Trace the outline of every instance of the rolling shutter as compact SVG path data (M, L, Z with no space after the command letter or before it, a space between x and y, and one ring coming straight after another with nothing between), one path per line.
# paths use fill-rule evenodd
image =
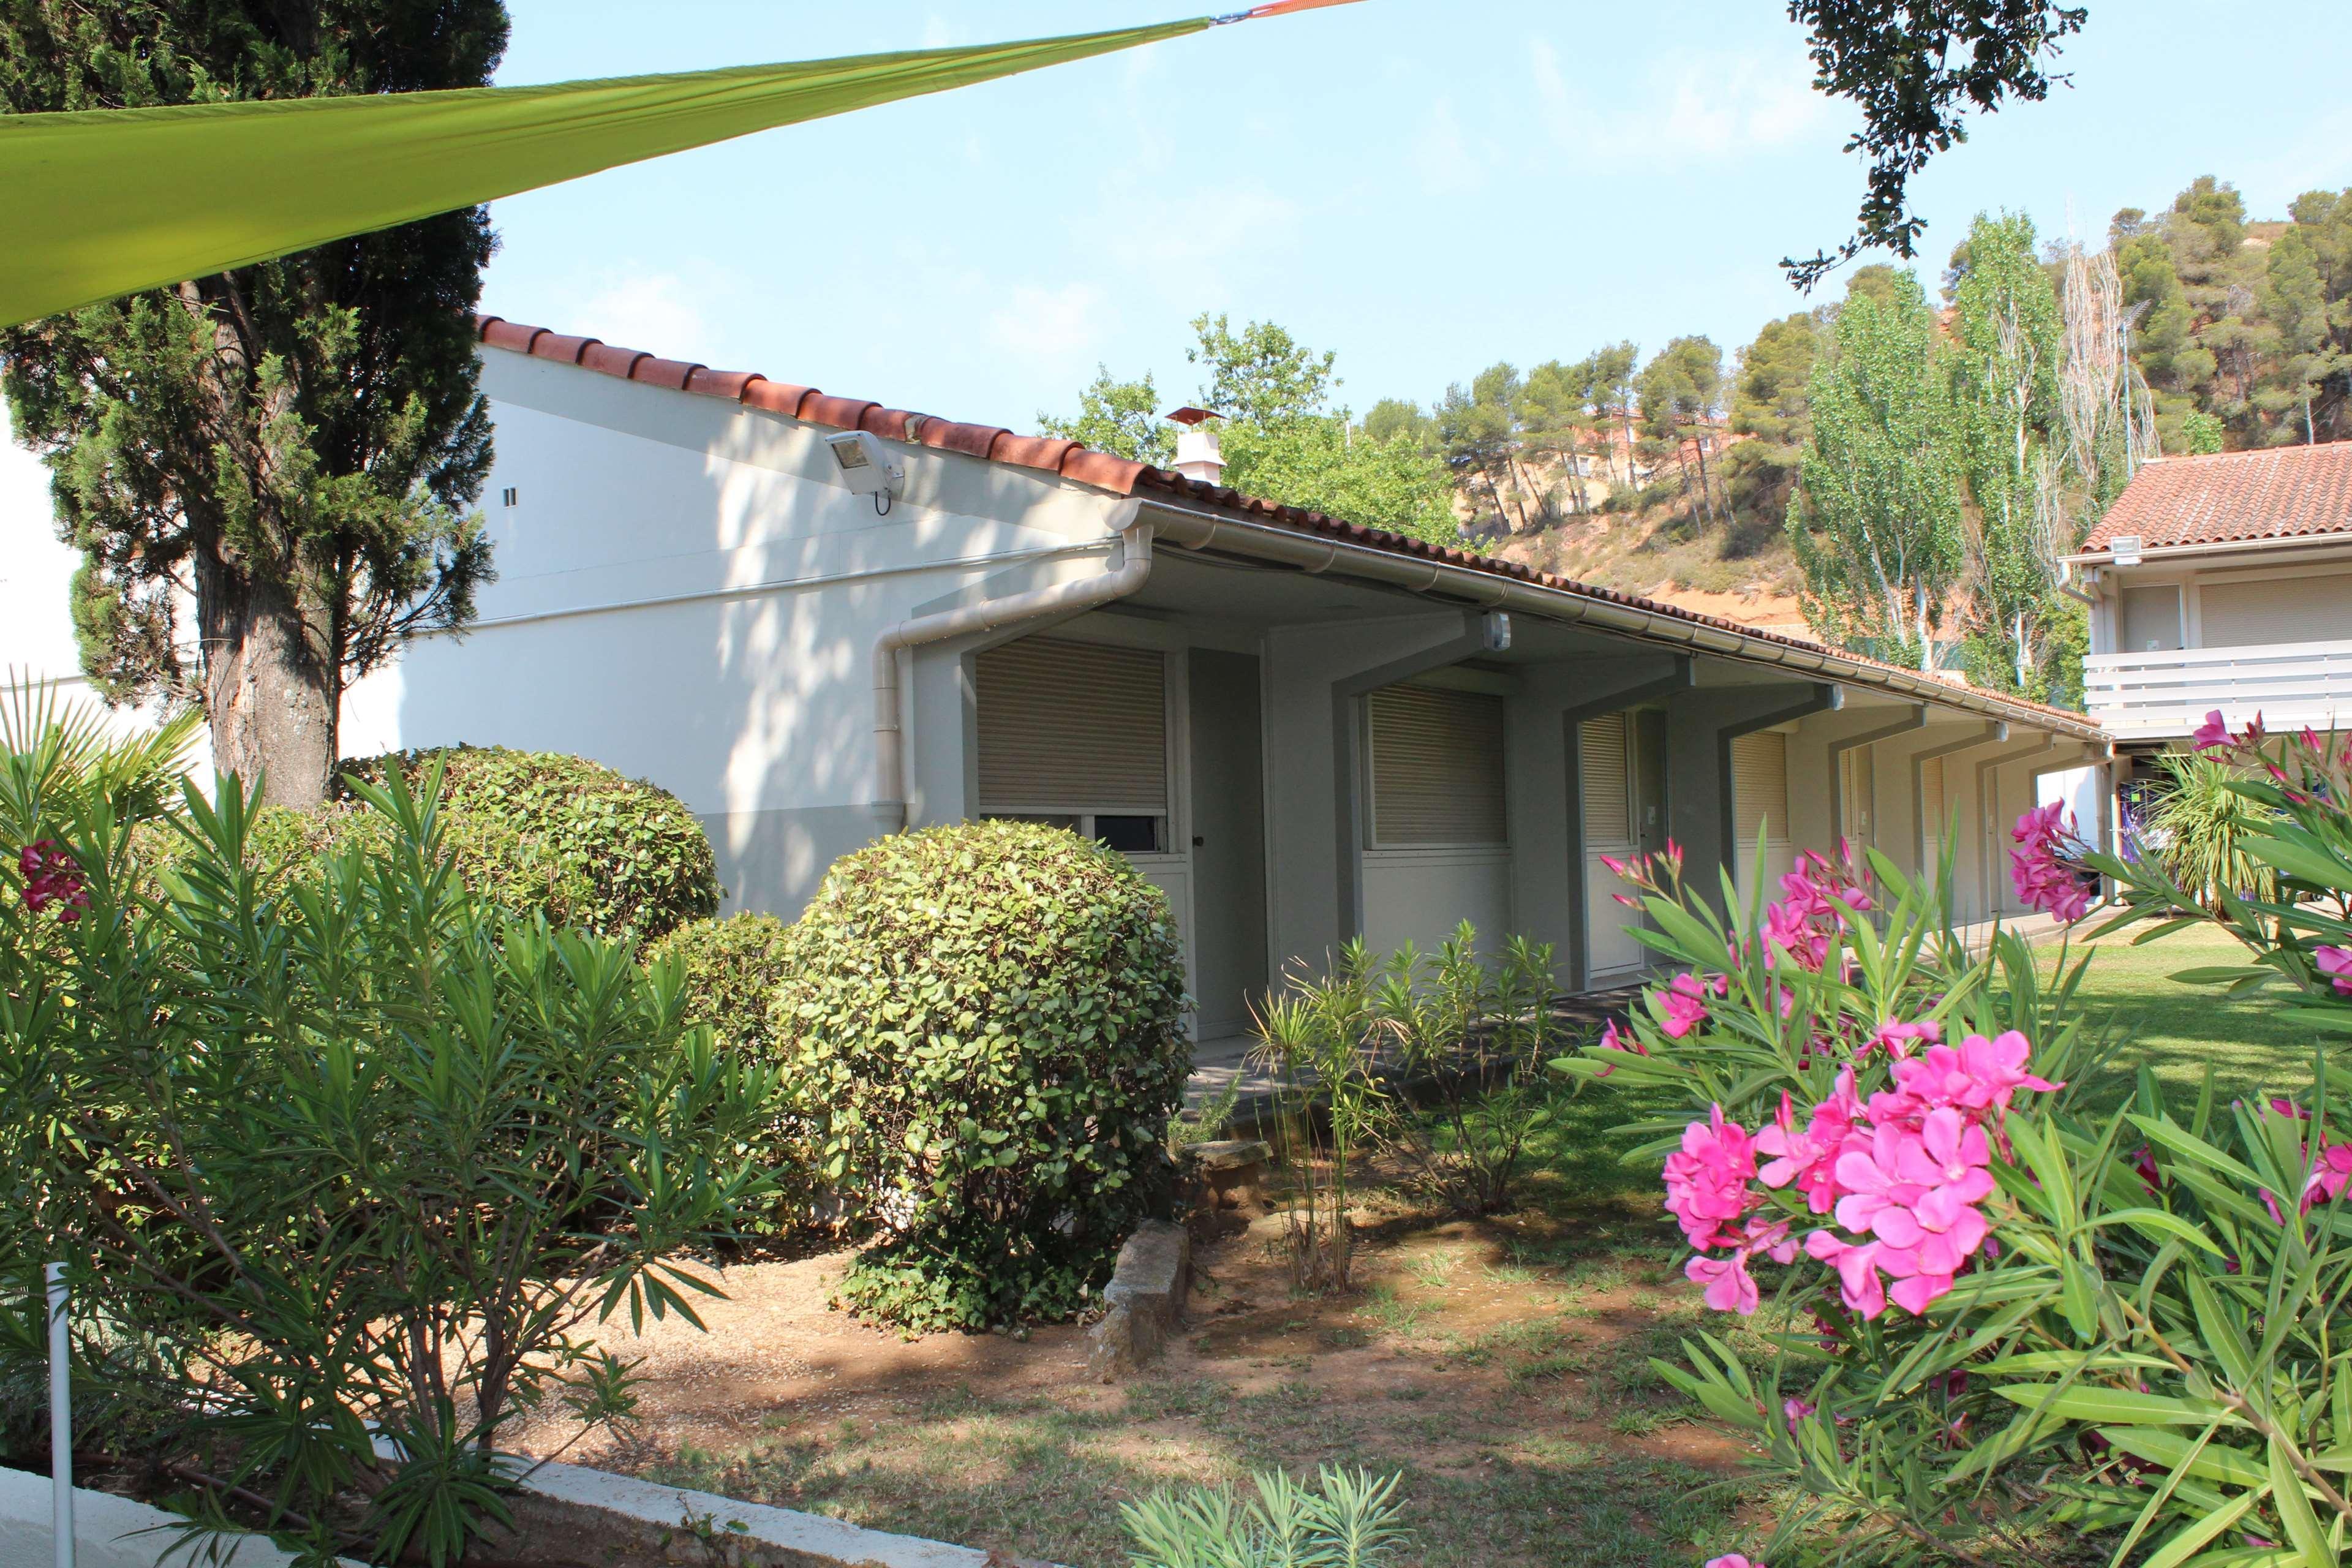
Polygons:
M975 659L979 767L979 810L983 814L1074 812L1163 814L1169 805L1165 658L1160 652L1034 637L982 652Z
M1582 808L1587 847L1593 848L1616 848L1633 843L1627 759L1627 715L1617 713L1582 721L1580 728Z
M1401 686L1376 690L1369 697L1374 839L1379 847L1503 844L1508 842L1504 795L1503 700L1496 696Z
M2241 647L2352 638L2352 575L2336 574L2203 585L2200 592L2200 643L2207 647Z
M1731 753L1737 837L1743 842L1752 842L1762 826L1769 841L1784 842L1789 838L1790 826L1785 734L1777 732L1758 732L1734 738Z

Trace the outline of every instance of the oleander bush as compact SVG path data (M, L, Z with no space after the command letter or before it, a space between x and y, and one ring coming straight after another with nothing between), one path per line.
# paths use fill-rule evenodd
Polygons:
M37 1281L45 1260L67 1261L73 1290L76 1384L108 1411L87 1437L187 1489L196 1530L257 1526L301 1547L305 1559L452 1563L506 1508L499 1437L518 1413L561 1406L591 1428L630 1416L632 1376L593 1337L606 1314L691 1313L688 1293L709 1289L680 1258L726 1241L766 1198L768 1176L741 1150L771 1121L775 1076L683 1022L682 963L640 964L635 942L509 915L460 877L437 801L441 764L351 786L380 826L265 876L253 838L258 801L232 777L162 803L139 749L105 746L94 730L51 723L0 739L0 1401L21 1401L40 1345ZM165 868L141 858L156 830L180 847Z
M1653 926L1642 937L1684 972L1649 991L1632 1025L1556 1066L1592 1083L1679 1088L1688 1108L1628 1159L1663 1161L1667 1208L1692 1250L1685 1270L1710 1307L1753 1320L1762 1338L1700 1333L1658 1372L1748 1437L1769 1476L1811 1500L1782 1514L1767 1555L1831 1549L1832 1561L2285 1568L2336 1563L2352 1519L2352 1077L2320 1056L2252 1104L2167 1092L2144 1068L2125 1104L2089 1104L2077 1090L2119 1047L2085 1021L2074 1000L2089 959L2062 948L2049 969L2011 932L1974 956L1958 940L1938 876L1915 881L1874 853L1865 873L1808 856L1769 906L1686 887L1671 856L1629 868ZM2273 984L2320 1039L2352 1030L2352 751L2308 738L2272 752L2225 733L2210 742L2255 775L2232 785L2277 817L2242 848L2276 879L2273 898L2181 887L2151 855L2120 861L2074 839L2052 806L2020 818L2011 871L2021 898L2070 923L2087 914L2082 867L2117 879L2124 907L2101 932L2137 921L2217 921L2246 942L2254 962L2177 976L2235 987Z
M1114 852L1058 828L1011 822L968 822L893 836L841 858L790 934L775 1033L812 1124L818 1178L865 1205L854 1217L871 1238L841 1288L856 1308L914 1329L971 1328L1069 1317L1106 1279L1119 1244L1167 1189L1166 1123L1180 1106L1191 1059L1178 1026L1184 986L1176 932L1163 896Z

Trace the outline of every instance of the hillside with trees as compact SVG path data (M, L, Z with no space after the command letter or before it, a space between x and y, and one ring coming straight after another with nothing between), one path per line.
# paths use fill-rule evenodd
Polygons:
M1490 364L1427 403L1382 397L1360 418L1336 401L1336 355L1310 350L1276 324L1194 321L1199 404L1221 414L1229 484L1442 542L1460 542L1587 581L1814 634L1876 656L2055 701L2076 700L2083 632L2079 612L2057 590L2057 560L2081 540L2143 459L2155 456L2352 438L2352 193L2307 192L2283 219L2252 219L2234 187L2206 175L2160 210L2116 213L2100 249L2041 237L2025 216L1980 215L1933 286L1885 264L1853 269L1840 297L1778 318L1729 354L1706 335L1678 335L1649 353L1622 340L1572 358ZM1174 439L1151 378L1122 382L1103 370L1070 417L1040 416L1045 430L1162 463Z

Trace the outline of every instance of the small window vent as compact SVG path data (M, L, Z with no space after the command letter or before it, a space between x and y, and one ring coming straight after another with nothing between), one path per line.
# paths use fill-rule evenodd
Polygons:
M519 500L519 491L517 488L510 487L503 489L501 493L502 506L509 508L517 507Z

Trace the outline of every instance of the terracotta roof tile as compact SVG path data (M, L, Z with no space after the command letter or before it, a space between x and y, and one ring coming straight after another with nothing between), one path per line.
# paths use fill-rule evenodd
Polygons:
M743 399L746 388L752 381L763 379L757 373L712 371L706 367L697 366L687 381L682 390L700 395L739 401Z
M645 384L661 386L670 390L685 390L688 382L695 373L705 368L699 364L660 358L648 355L636 363L630 373L630 379Z
M957 423L862 400L827 396L814 388L771 381L757 373L717 372L604 344L593 338L570 338L492 317L477 317L482 342L492 347L510 347L520 332L534 357L561 358L625 380L651 360L670 385L724 397L730 385L741 405L837 428L856 428L977 458L1055 471L1068 479L1122 495L1148 489L1224 510L1269 517L1290 528L1403 554L1432 558L1471 571L1538 584L1556 591L1724 631L1750 640L1852 659L1854 663L1908 677L1916 673L1825 647L1821 644L1490 558L1257 497L1059 439L1016 436L1002 427ZM1977 692L2009 710L2046 715L2079 731L2091 727L2083 714L1997 694ZM2127 500L2149 476L2173 465L2168 461L2147 468L2110 511L2105 533ZM2346 507L2337 505L2336 527L2345 527ZM2244 455L2277 458L2284 452Z
M2168 458L2144 466L2085 541L2084 554L2106 553L2116 536L2138 535L2144 548L2215 543L2352 531L2352 440L2324 444Z
M868 400L830 396L813 391L802 405L799 417L808 422L847 430L858 429L866 414L881 406Z
M816 394L816 389L796 384L773 382L762 376L755 376L743 389L740 398L744 405L796 418L801 407L807 398Z
M533 341L530 352L533 356L558 360L567 363L579 364L585 350L600 344L601 340L589 337L562 335L550 331Z
M516 352L529 353L534 340L547 333L549 330L488 317L480 326L482 341L493 346Z
M628 349L592 341L582 352L576 363L583 368L625 379L631 379L638 363L655 357L646 352Z

